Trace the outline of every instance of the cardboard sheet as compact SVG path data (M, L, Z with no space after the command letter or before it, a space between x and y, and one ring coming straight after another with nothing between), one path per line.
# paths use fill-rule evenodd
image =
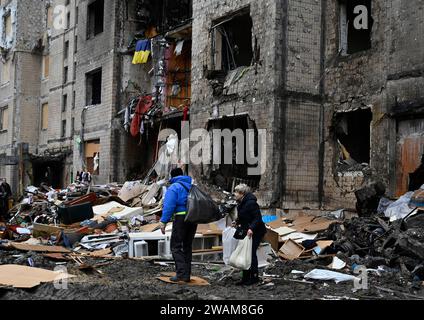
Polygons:
M149 224L145 225L140 228L140 232L153 232L159 229L160 228L160 224L158 223L152 223L154 224Z
M212 223L210 224L204 224L198 225L196 233L198 234L207 235L222 235L222 230L220 230L216 224Z
M176 283L171 281L170 278L176 275L175 273L162 273L162 275L161 277L157 277L157 279L163 282L171 284L183 285L194 286L206 286L210 285L206 280L199 277L192 276L191 278L191 282L189 283L182 282Z
M37 286L43 283L47 283L71 278L76 276L57 272L55 272L43 269L29 267L17 265L0 265L0 285L9 286L16 288L29 289Z
M305 250L305 248L291 239L290 239L286 241L286 242L281 248L279 252L279 255L288 260L294 260L300 257Z
M273 230L279 234L279 236L283 236L296 232L296 230L291 228L285 227L281 227Z

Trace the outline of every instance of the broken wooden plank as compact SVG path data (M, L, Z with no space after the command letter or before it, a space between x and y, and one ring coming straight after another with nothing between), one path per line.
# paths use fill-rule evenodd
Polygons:
M17 243L13 242L9 245L13 248L17 250L24 251L42 252L55 253L70 253L71 251L63 247L55 246L36 245L32 245L23 243Z
M285 242L285 244L280 248L279 252L279 256L283 257L284 259L292 261L300 257L305 250L305 248L291 239L290 239Z

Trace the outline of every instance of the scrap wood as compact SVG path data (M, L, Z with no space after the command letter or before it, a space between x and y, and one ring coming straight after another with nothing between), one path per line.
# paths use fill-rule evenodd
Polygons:
M70 253L71 251L63 247L55 246L35 245L26 244L22 243L15 243L13 242L9 245L11 245L11 247L17 250L26 251L42 252L57 253Z
M205 249L193 250L192 252L193 254L197 254L204 253L202 254L211 253L219 253L223 251L222 247L215 249Z
M305 248L301 245L290 239L285 242L285 244L280 248L279 252L279 256L284 258L284 259L292 261L300 257L305 250Z
M43 257L58 261L70 261L70 258L61 253L47 253L49 254L44 254L42 255Z
M106 249L94 251L95 252L90 252L88 255L88 256L93 257L98 257L105 256L113 252L112 251L110 248L106 248Z

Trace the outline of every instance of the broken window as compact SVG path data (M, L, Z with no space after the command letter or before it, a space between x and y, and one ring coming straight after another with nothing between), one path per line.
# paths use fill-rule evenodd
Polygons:
M92 174L93 175L99 175L99 168L100 146L100 140L92 140L94 141L89 141L85 143L85 150L86 170Z
M42 106L41 111L41 129L43 130L47 130L48 128L48 103L44 103Z
M69 55L69 41L67 41L65 42L64 51L64 59L67 59Z
M9 118L8 107L4 107L0 109L0 132L8 130L8 124Z
M66 26L66 30L70 28L71 13L68 11L67 15Z
M66 120L62 120L61 133L61 138L64 138L66 135Z
M62 104L62 112L65 112L67 108L68 101L68 97L65 93L65 95L63 95Z
M191 71L192 41L188 37L187 39L173 42L168 46L168 54L169 58L167 62L166 79L166 86L165 90L166 96L166 107L173 110L177 109L181 111L187 106L189 106L191 101Z
M242 183L249 185L253 189L258 188L261 177L260 175L249 175L248 169L256 167L258 165L249 165L247 157L247 151L251 156L258 155L258 137L256 125L247 115L239 115L241 116L227 117L211 120L208 125L208 129L212 136L212 153L213 165L211 173L211 182L220 187L228 191L232 192L235 186ZM246 132L248 129L254 131L254 138ZM217 130L221 132L222 138L218 139ZM226 135L231 133L232 137L231 139Z
M33 176L32 183L35 185L39 185L42 183L46 183L50 186L54 188L59 189L63 188L63 180L64 164L63 157L62 156L58 157L37 158L32 161Z
M10 59L4 63L1 64L2 69L1 76L1 84L5 84L9 82L10 80L10 69L11 59Z
M343 54L351 54L362 51L367 50L371 48L371 41L372 25L373 23L371 13L371 0L339 0L340 8L340 49Z
M43 67L43 74L42 78L45 79L49 78L49 55L46 55L44 56L43 57L42 63Z
M340 171L358 171L362 170L362 166L370 164L370 130L372 118L372 113L370 109L340 113L335 116L335 132L338 146L340 151L339 168Z
M86 74L86 105L96 105L101 104L102 82L102 70L101 68Z
M72 138L75 132L75 118L72 118L71 121L71 136Z
M72 98L72 109L74 109L76 105L76 91L73 91Z
M137 24L137 28L140 32L144 31L153 26L161 33L165 33L178 27L188 23L192 17L192 0L136 0L133 8L129 8L129 13L134 13L134 20Z
M68 66L64 67L63 72L63 84L67 84L68 80L68 67L66 67Z
M250 66L253 60L252 33L253 23L250 14L250 9L244 9L228 18L221 20L215 22L212 28L212 34L213 70L230 71L242 66Z
M87 39L89 39L103 32L104 24L104 0L96 0L89 5L87 15L88 13L87 26Z
M5 37L7 38L11 38L12 36L13 31L12 26L12 19L10 11L4 16L4 27Z

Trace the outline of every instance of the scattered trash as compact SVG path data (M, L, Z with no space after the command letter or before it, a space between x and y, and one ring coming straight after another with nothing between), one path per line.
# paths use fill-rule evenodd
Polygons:
M324 280L334 280L336 284L347 281L360 281L360 279L351 275L348 275L336 272L325 270L319 269L315 269L310 272L304 276L305 279Z
M334 257L332 262L328 267L335 270L340 270L346 267L347 263L343 261L337 257Z

